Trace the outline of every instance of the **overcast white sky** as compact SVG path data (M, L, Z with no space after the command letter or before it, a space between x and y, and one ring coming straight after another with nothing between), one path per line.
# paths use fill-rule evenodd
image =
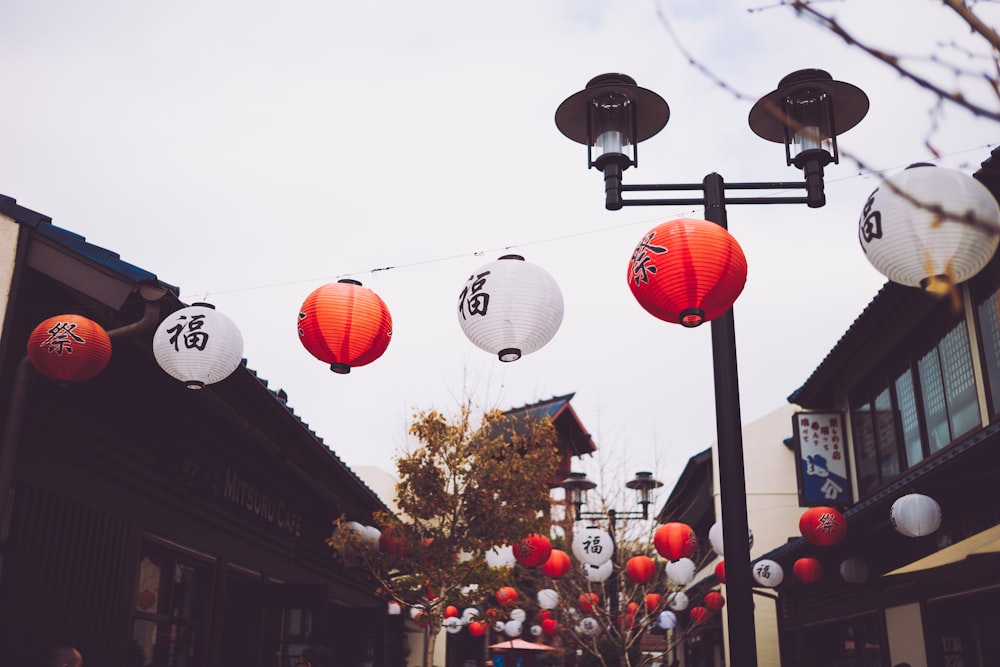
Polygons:
M638 239L659 222L677 216L702 217L700 208L637 208L605 212L600 172L586 169L586 148L562 137L552 121L557 105L598 73L623 71L667 99L673 115L664 131L640 146L640 168L626 172L626 183L695 183L714 170L730 181L794 181L801 172L784 164L783 148L755 137L746 123L751 105L794 69L821 68L864 89L872 100L868 118L841 138L841 150L888 174L932 156L924 145L929 136L945 156L936 163L973 172L997 139L996 127L955 111L931 118L932 98L781 6L737 0L510 0L494 3L448 0L362 2L227 0L155 2L132 0L6 0L0 9L0 192L180 288L182 300L210 302L241 326L249 366L289 396L289 405L350 466L393 467L413 411L432 408L453 413L464 395L481 405L507 408L574 391L573 407L602 450L621 460L624 477L646 468L671 485L689 458L716 438L709 325L690 331L652 318L633 300L626 283L626 264ZM847 160L827 168L827 208L730 206L728 225L749 259L749 282L735 309L744 422L769 413L806 379L885 281L864 259L855 236L858 213L880 178ZM467 341L456 319L457 296L470 272L510 250L547 269L560 285L567 306L563 325L548 347L505 365ZM309 291L342 277L354 277L383 297L394 319L393 341L381 360L340 377L309 355L296 338L296 314ZM935 1L852 1L822 4L865 38L915 56L968 31ZM747 97L737 97L692 68L668 34L664 18L696 59Z

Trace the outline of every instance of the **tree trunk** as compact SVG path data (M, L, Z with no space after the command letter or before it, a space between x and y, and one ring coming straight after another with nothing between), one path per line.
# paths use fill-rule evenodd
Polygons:
M430 623L424 627L423 648L423 656L422 667L433 667L434 650L437 637L439 632L440 626L435 627L436 624Z

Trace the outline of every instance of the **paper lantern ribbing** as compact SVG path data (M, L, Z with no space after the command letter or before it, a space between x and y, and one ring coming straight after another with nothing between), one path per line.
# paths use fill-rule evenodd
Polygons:
M822 506L809 508L800 516L799 525L800 533L806 541L814 545L827 547L839 544L846 537L847 527L847 522L844 516L835 508Z
M367 365L382 356L390 343L392 332L392 319L387 307L379 296L356 280L345 279L316 288L304 301L298 315L298 333L300 341L307 351L319 360L329 364L332 371L339 374L348 374L352 368Z
M723 595L717 591L711 591L706 593L704 598L705 606L709 609L715 611L721 610L725 604L725 599Z
M658 618L658 626L663 629L670 630L676 626L677 619L675 614L671 611L666 610L661 612Z
M890 508L890 521L898 532L907 537L920 537L929 535L937 530L941 523L941 508L935 500L926 495L911 493L897 499Z
M552 549L548 559L542 566L542 571L545 576L555 579L560 578L569 572L572 566L569 555L564 551L557 549Z
M724 557L724 540L723 525L721 521L717 521L710 527L708 536L710 543L714 552L721 557ZM753 548L754 539L752 530L748 527L748 532L749 548Z
M559 600L559 593L553 589L540 589L536 595L539 606L544 610L554 609L558 606Z
M644 236L635 248L628 267L628 282L634 296L645 310L659 319L692 327L714 319L730 309L744 287L747 275L747 263L741 248L729 232L720 225L709 221L693 219L675 219L660 224Z
M45 319L34 328L27 341L27 356L33 367L44 376L64 385L90 380L104 370L110 360L112 352L111 340L104 328L90 319L75 314L66 314Z
M152 344L155 360L165 372L186 385L190 389L199 389L227 378L241 364L243 352L243 339L238 328L231 319L215 310L211 304L197 303L168 315L159 325L154 335Z
M755 581L761 586L776 587L783 581L783 570L778 562L768 559L762 559L753 564L752 569L752 574Z
M669 560L673 561L691 556L697 547L697 539L693 530L689 525L679 522L670 522L660 526L654 533L654 546L659 555Z
M656 565L652 558L644 555L640 555L630 558L626 563L626 575L631 582L638 584L644 584L648 583L654 579L656 575Z
M857 557L852 557L844 560L840 563L839 569L841 576L846 583L859 584L863 583L868 579L869 569L866 561Z
M690 609L689 616L695 625L703 623L706 619L708 615L708 609L703 606L695 606Z
M793 565L793 576L800 581L807 584L815 583L821 580L823 576L823 568L821 563L817 559L809 557L798 558Z
M516 560L523 565L530 568L538 567L546 562L551 554L552 550L551 542L547 537L537 534L533 534L525 537L512 545L512 551Z
M554 337L563 319L564 307L562 294L554 279L543 268L525 261L521 255L506 255L481 267L469 277L458 298L458 320L465 334L477 347L497 355L501 361L510 362L541 348Z
M573 537L572 550L574 556L583 563L591 565L601 565L609 561L614 553L614 545L609 533L597 526L589 526L576 530Z
M859 241L871 264L891 281L941 294L978 273L991 259L1000 240L1000 208L990 191L973 177L957 170L919 163L885 179L867 200L859 222Z
M669 562L665 565L665 573L669 581L680 586L685 586L693 581L696 570L696 564L689 558L681 558L677 560Z

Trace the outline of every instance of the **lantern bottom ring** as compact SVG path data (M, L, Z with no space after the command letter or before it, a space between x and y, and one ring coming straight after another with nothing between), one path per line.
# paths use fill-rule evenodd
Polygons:
M705 312L699 308L687 308L680 312L679 317L679 323L683 326L689 328L697 327L705 322Z
M510 362L518 360L521 356L521 350L517 348L506 348L499 351L498 356L501 362Z
M188 380L185 384L188 389L196 390L203 389L205 385L204 381L197 380Z
M335 373L340 374L349 374L351 369L349 365L339 362L335 362L330 365L330 370Z
M941 295L947 294L952 289L954 280L948 274L939 274L926 277L920 280L920 287L925 291L932 294Z

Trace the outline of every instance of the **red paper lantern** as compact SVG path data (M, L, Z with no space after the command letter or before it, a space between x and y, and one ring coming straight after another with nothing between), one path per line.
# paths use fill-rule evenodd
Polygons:
M111 356L111 341L106 331L97 323L80 315L66 314L48 318L35 327L27 340L27 355L34 368L45 377L65 385L87 381L99 374L107 365Z
M409 556L411 552L408 539L403 526L397 524L393 524L382 530L379 536L379 547L380 551L386 554L401 557Z
M709 613L707 608L703 606L694 606L689 611L689 615L693 623L696 625L703 623L706 619Z
M525 537L512 545L513 555L518 562L527 567L537 567L545 563L551 555L552 547L550 540L545 536L537 534L533 534Z
M716 591L711 591L706 593L704 599L706 608L715 611L721 610L725 604L725 599L722 594Z
M628 281L633 294L643 308L658 319L693 327L713 319L729 310L743 289L747 275L747 264L742 249L728 231L716 223L695 219L674 219L661 224L646 234L635 248L628 267Z
M496 599L499 604L503 605L507 605L515 603L518 597L517 591L512 586L502 586L496 593Z
M647 611L652 612L659 608L662 598L661 594L654 593L650 593L645 596L644 600Z
M468 625L468 629L471 635L477 637L483 636L488 629L488 625L486 621L479 620L477 621L471 621Z
M551 618L547 618L542 621L541 625L543 633L548 636L555 636L559 631L559 622Z
M811 544L824 547L837 545L846 537L847 527L846 519L837 509L830 507L814 507L805 511L800 517L799 526L800 532L805 540Z
M564 551L557 549L552 549L551 553L546 561L542 566L542 570L543 574L551 578L556 579L561 577L568 573L572 566L571 560L568 554Z
M390 314L384 302L372 290L362 287L360 282L347 279L319 287L306 298L298 315L298 334L303 346L316 358L329 364L332 371L343 374L349 373L351 368L366 365L378 359L385 351L391 339L392 323Z
M652 558L644 555L639 555L629 559L626 564L626 574L629 580L637 584L645 584L650 582L656 577L656 565Z
M806 557L796 560L793 566L793 576L803 583L810 584L815 583L821 580L823 576L823 568L821 564L817 559L809 557Z
M136 607L142 611L148 611L153 608L156 603L157 597L155 592L148 590L144 590L138 593L136 601Z
M716 565L714 571L716 577L720 583L724 584L726 583L725 568L725 561L720 561Z
M693 530L689 525L678 522L669 522L659 527L654 534L654 546L659 555L672 561L691 556L697 547L697 539Z
M585 613L591 613L599 603L599 598L597 594L592 592L590 593L584 593L579 596L578 603L581 611Z
M459 615L459 610L454 605L449 605L445 607L444 616L445 618L458 617Z

